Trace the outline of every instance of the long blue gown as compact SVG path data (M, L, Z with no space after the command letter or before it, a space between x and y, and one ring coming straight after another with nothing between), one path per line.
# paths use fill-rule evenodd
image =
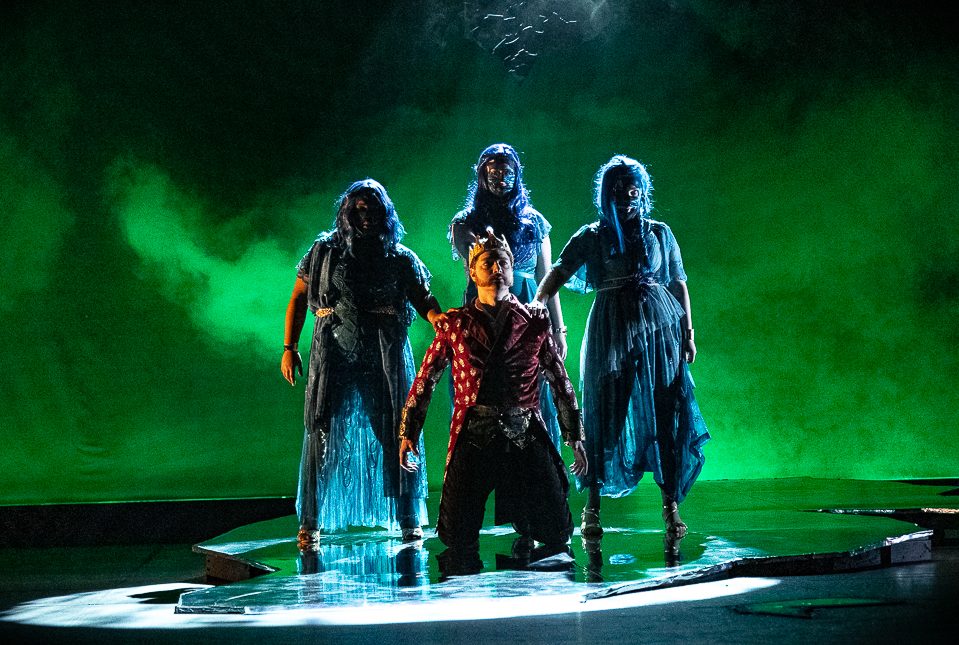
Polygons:
M429 296L430 273L413 252L401 245L385 256L381 248L354 243L351 255L327 233L319 237L297 266L298 276L309 284L308 305L316 317L310 352L305 409L305 429L296 508L302 526L333 532L350 526L411 527L427 524L427 484L425 463L413 474L399 468L398 424L415 370L407 329L416 316L412 302L423 303ZM425 455L421 438L418 454Z
M645 472L651 472L663 491L681 503L703 468L704 458L702 447L710 437L694 396L694 384L682 352L684 310L667 288L674 280L687 280L678 244L666 223L644 218L635 222L625 237L625 250L620 253L614 233L596 221L581 228L569 241L554 264L573 276L567 286L582 293L597 292L587 322L581 354L581 371L586 449L590 467L586 476L577 479L578 489L598 485L603 496L618 497L631 493Z

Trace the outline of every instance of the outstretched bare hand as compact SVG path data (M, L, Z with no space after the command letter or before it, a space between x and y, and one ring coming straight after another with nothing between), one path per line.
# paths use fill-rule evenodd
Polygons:
M574 462L569 468L572 474L579 476L585 475L588 471L588 462L582 441L576 441L571 445L574 455Z
M558 330L552 332L553 339L557 349L557 351L561 360L565 361L568 351L568 347L566 337L565 327L564 330Z
M419 456L419 452L417 447L413 442L406 438L402 438L400 443L399 454L400 465L402 469L408 472L416 472L418 469L418 464L410 461L410 453L416 456Z
M298 352L294 350L285 350L281 360L281 372L285 380L289 382L291 386L295 386L297 372L301 378L303 376L302 361Z

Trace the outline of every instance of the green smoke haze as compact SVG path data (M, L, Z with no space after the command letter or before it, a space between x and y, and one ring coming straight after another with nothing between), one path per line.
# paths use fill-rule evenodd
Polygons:
M316 235L332 224L335 198L352 180L372 176L385 184L409 233L405 240L434 273L433 289L444 306L458 306L465 279L445 240L448 220L462 205L477 153L490 143L505 140L521 150L533 203L551 221L554 256L577 227L592 220L592 173L615 152L646 161L654 180L655 216L670 224L683 250L700 353L692 370L713 440L707 447L706 478L810 476L880 478L955 476L959 466L955 439L959 285L959 236L956 232L959 88L956 35L931 8L891 7L882 2L788 4L650 0L628 4L556 2L580 21L578 31L545 43L526 77L518 77L470 38L462 3L176 3L153 7L116 3L6 3L0 40L0 345L3 349L0 420L6 442L0 458L0 504L286 495L294 492L302 429L302 384L292 389L278 374L283 321L297 262ZM445 392L437 392L426 430L430 485L441 483L448 420ZM591 298L561 293L570 334L569 373L578 382L578 350ZM421 356L432 335L427 322L411 327L414 355Z

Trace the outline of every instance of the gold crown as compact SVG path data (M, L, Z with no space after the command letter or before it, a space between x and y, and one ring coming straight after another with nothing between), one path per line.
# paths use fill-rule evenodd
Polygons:
M508 255L511 264L513 261L513 255L505 236L501 236L497 237L491 227L487 227L484 238L473 233L473 242L469 250L469 254L468 263L471 268L474 262L482 253L494 251L503 251Z

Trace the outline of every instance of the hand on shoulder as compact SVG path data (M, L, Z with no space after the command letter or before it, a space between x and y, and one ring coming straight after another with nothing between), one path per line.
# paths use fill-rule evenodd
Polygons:
M525 307L532 317L537 318L548 318L549 314L545 304L537 299L535 299L524 305Z

